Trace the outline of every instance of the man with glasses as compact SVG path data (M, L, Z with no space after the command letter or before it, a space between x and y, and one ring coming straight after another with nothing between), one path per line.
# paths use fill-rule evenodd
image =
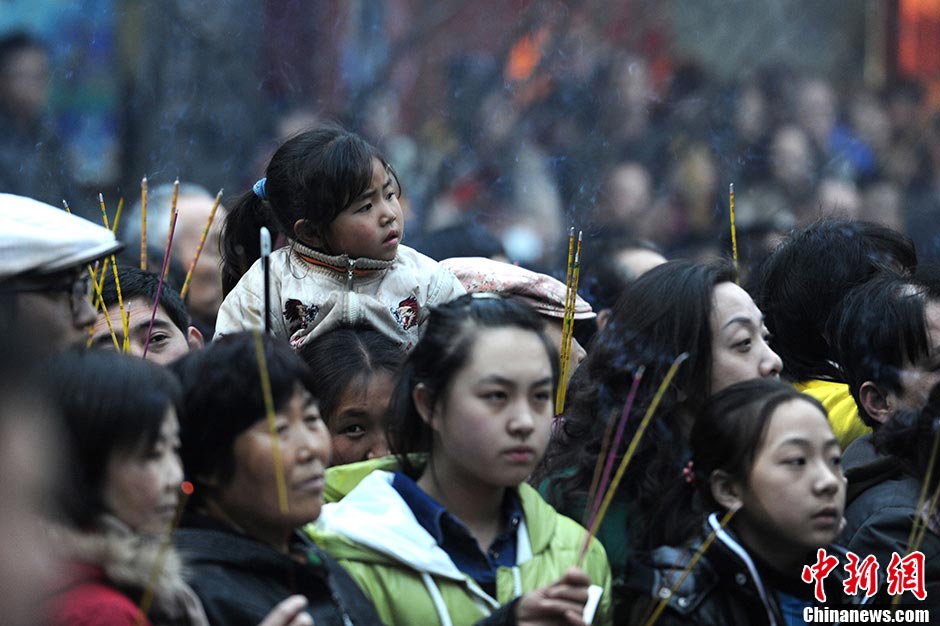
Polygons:
M87 336L87 328L97 319L91 303L91 285L89 265L119 250L122 246L110 230L46 204L26 197L0 193L0 324L8 328L12 326L35 329L44 344L38 348L47 353L57 352L82 342Z

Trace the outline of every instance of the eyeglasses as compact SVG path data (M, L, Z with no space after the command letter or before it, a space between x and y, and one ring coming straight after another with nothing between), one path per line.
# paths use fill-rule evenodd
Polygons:
M63 280L53 281L34 280L30 281L18 281L10 285L0 286L0 293L56 293L64 291L69 294L72 316L79 317L83 304L90 302L91 294L91 277L85 273L75 272Z

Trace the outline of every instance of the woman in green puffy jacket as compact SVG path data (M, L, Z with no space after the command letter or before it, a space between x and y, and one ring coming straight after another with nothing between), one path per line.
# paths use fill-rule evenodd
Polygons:
M581 567L577 567L587 531L549 506L525 481L543 455L550 435L555 387L558 382L557 352L542 332L538 316L523 307L488 293L462 297L432 310L425 335L407 361L391 405L390 443L397 456L331 469L327 497L340 500L325 506L315 528L309 529L314 538L349 571L389 626L421 624L464 625L476 624L579 625L609 623L609 569L603 547L592 539ZM592 598L601 590L599 605Z

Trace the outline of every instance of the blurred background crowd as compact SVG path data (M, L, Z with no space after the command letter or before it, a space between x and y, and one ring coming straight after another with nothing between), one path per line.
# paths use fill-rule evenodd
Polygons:
M250 187L282 139L321 120L337 120L379 146L400 175L410 224L406 242L431 256L498 255L547 272L563 267L569 225L585 229L587 258L607 253L610 238L648 240L668 255L702 257L730 251L728 184L735 183L737 224L743 260L759 262L774 234L824 215L858 216L908 232L924 261L940 257L940 117L937 112L940 71L940 4L921 0L847 0L834 4L799 0L627 0L616 2L589 0L254 0L135 2L128 0L10 0L0 15L0 190L60 204L65 197L76 212L98 220L97 192L114 204L119 196L135 200L143 175L156 185L179 179L231 197Z

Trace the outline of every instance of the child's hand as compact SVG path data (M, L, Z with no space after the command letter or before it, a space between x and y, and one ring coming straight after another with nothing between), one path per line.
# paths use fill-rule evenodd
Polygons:
M560 625L579 626L586 626L582 618L582 613L588 597L588 588L591 583L587 574L581 569L572 567L556 582L523 595L518 602L516 609L517 625L522 626L556 626Z

